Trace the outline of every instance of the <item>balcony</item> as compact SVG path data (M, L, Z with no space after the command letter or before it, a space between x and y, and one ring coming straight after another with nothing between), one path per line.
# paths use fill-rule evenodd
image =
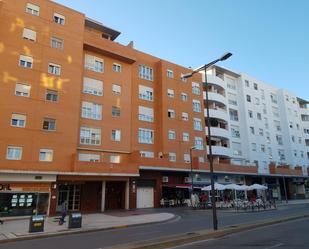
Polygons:
M226 83L221 79L220 78L213 75L211 75L207 74L207 80L208 84L211 84L219 86L223 88L224 89L226 89Z
M216 109L209 109L209 115L210 117L220 119L225 121L229 121L229 119L227 111L223 109L218 108ZM207 116L206 109L204 109L204 114L205 118Z
M258 172L258 167L255 165L245 166L235 165L228 163L214 163L214 173L218 173L222 172L227 173L241 173L239 174L246 173L257 174ZM206 169L207 170L209 170L209 164L207 164Z
M218 93L214 92L208 92L209 101L213 101L217 102L222 103L225 105L227 105L227 101L226 97ZM206 93L204 90L203 95L204 100L206 100Z
M213 137L218 137L223 138L230 139L230 135L228 130L218 127L210 127L211 135ZM205 127L206 133L206 135L208 135L208 131L207 127Z
M302 176L303 174L302 168L300 167L290 168L289 165L283 165L277 166L273 164L270 164L269 166L269 170L270 174L274 174L290 176Z
M300 114L303 115L309 115L309 109L305 108L300 108L299 111L300 109Z
M218 156L231 157L232 153L231 154L231 149L227 147L219 146L212 146L212 153L215 157L216 154ZM207 146L207 154L209 154L209 146Z

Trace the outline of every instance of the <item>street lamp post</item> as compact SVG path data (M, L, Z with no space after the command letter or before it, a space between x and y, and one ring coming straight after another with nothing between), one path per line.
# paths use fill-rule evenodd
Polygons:
M232 53L225 53L224 55L217 59L196 69L191 73L182 75L182 78L186 79L191 77L196 73L201 72L199 71L204 71L205 77L203 88L205 89L206 97L206 123L208 132L207 141L209 149L209 162L210 168L211 190L211 199L213 215L213 229L216 230L218 229L218 222L216 209L215 194L214 181L213 162L213 158L211 140L210 120L209 113L209 106L208 91L207 86L208 88L207 75L207 68L208 68L213 65L220 61L223 61L227 59L231 56L232 56ZM191 176L192 182L193 184L193 176ZM192 173L192 164L191 166L191 175Z
M194 183L193 174L193 170L192 155L192 150L196 149L194 148L196 147L190 147L190 167L191 183L191 190L190 197L191 203L191 207L193 207L192 199L192 195L194 191Z

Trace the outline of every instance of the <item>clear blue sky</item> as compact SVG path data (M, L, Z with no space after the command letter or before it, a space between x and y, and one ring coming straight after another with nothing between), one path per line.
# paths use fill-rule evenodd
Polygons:
M55 0L60 3L84 13L89 17L99 21L105 25L115 29L122 33L116 40L124 45L133 40L137 49L183 66L197 67L218 57L226 51L230 51L234 55L228 60L219 65L238 71L246 73L273 85L290 90L302 98L309 100L309 82L308 78L309 68L309 1L303 0L155 0Z

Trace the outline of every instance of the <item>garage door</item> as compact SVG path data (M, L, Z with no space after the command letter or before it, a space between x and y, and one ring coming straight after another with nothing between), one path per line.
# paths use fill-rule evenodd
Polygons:
M150 208L154 207L154 192L153 187L137 187L137 208Z

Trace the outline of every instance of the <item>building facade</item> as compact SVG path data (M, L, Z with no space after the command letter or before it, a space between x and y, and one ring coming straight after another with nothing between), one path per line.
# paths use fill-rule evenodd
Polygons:
M0 5L0 114L0 215L29 215L35 212L53 215L59 212L62 202L67 199L70 211L93 212L116 209L159 207L161 197L180 196L186 199L191 185L190 175L197 185L200 176L208 177L208 169L204 114L203 76L199 74L185 81L181 78L182 74L192 72L189 69L139 51L134 48L133 43L122 45L114 41L121 33L87 17L84 14L50 1L40 0L1 0ZM216 157L215 166L218 181L232 180L238 183L253 182L263 175L278 175L277 168L262 168L248 149L244 142L236 149L248 162L239 166L235 157L234 136L230 131L232 126L229 95L229 81L219 75L220 71L224 77L229 77L240 86L242 75L214 68L214 76L210 75L211 107L214 152ZM295 150L301 155L301 145L309 144L306 101L294 99L302 107L298 112L300 130L291 130L284 140L293 135L297 139L303 131L302 142L285 148L286 152ZM284 174L301 180L306 173L303 160L295 155L293 163L302 166L304 170L291 175L288 168ZM249 132L247 124L242 123L241 131ZM308 150L303 149L304 157L308 158ZM282 129L288 129L287 125L282 123ZM247 136L241 133L241 140ZM284 102L287 107L290 102Z

